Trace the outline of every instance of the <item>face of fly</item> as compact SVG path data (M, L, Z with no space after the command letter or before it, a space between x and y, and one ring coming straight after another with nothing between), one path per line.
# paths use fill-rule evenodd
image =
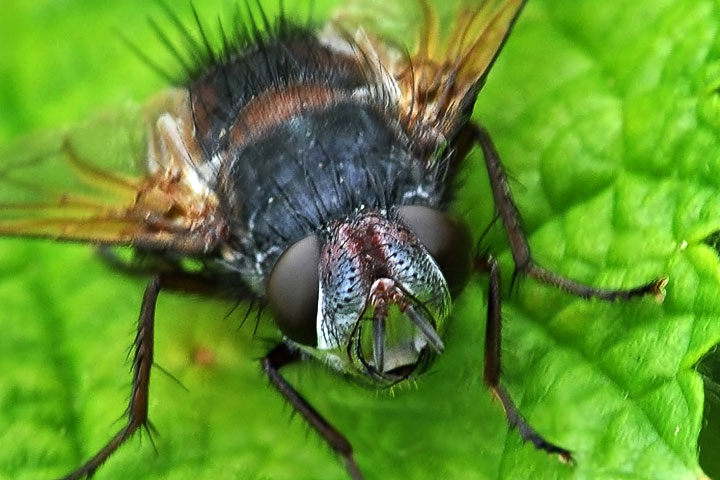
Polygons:
M364 376L377 383L392 384L424 370L433 354L442 352L444 347L440 337L451 306L450 290L439 266L415 234L398 219L375 213L367 213L347 221L337 222L331 226L321 247L319 267L319 290L316 322L317 344L312 353L345 372Z

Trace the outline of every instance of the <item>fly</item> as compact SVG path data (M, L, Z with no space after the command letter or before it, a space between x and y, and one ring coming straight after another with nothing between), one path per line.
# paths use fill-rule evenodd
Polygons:
M498 153L487 130L470 118L475 101L525 2L521 0L488 0L463 6L451 29L443 29L427 0L417 0L424 17L416 48L410 54L342 15L322 30L295 22L282 13L273 22L262 12L236 15L232 25L219 27L217 47L196 12L196 36L165 6L167 16L184 37L187 52L173 45L160 27L152 25L186 72L180 79L146 59L175 85L149 107L149 136L143 156L144 173L134 176L94 166L80 154L70 138L64 142L58 156L86 191L45 186L3 171L3 182L18 191L19 202L0 205L0 235L84 242L106 247L132 246L153 272L142 301L134 347L132 391L125 425L87 461L63 478L74 479L89 477L140 428L150 428L148 402L153 353L155 305L161 290L220 292L266 304L284 338L261 359L261 367L274 387L342 459L351 479L363 478L349 441L282 376L283 366L312 358L364 383L385 388L420 376L449 347L442 338L455 300L475 272L488 273L490 280L486 329L484 381L506 411L508 423L536 447L571 463L571 451L546 439L525 420L502 385L500 375L501 298L499 265L492 255L477 248L464 221L449 212L464 161L475 146L483 152L497 215L508 237L517 275L529 276L574 295L611 301L649 295L662 299L667 279L662 277L632 289L599 289L549 271L534 261Z

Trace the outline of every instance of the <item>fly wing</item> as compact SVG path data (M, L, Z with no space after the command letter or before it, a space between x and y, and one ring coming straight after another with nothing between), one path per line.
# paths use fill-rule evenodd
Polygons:
M356 2L336 16L335 22L345 32L360 32L354 35L354 42L378 58L387 75L391 77L396 89L400 116L415 139L420 139L436 145L454 136L469 114L488 73L506 40L526 0L463 0L450 16L441 14L440 10L430 4L430 0L406 0L402 2L376 2L371 6L361 6ZM360 24L366 28L365 32L359 29Z
M202 156L193 142L183 117L187 107L184 93L175 91L145 108L130 107L110 115L101 115L82 125L61 132L39 133L0 151L0 235L34 237L112 245L132 245L151 250L173 249L188 254L204 254L216 247L223 230L214 193L200 179Z

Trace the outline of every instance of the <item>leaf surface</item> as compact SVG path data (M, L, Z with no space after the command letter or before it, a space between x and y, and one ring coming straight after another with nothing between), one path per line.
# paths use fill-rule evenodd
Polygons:
M483 243L500 256L505 290L503 361L504 381L522 412L542 434L575 452L577 464L569 467L521 442L516 432L508 431L501 407L493 401L482 380L486 280L478 277L458 300L446 341L447 351L426 376L404 389L376 392L343 381L321 366L310 363L287 369L287 378L350 439L367 478L558 479L703 479L697 456L704 387L693 367L720 339L720 272L717 253L702 240L720 228L720 73L717 2L710 0L566 1L530 0L479 99L475 117L490 129L514 181L512 186L534 253L543 266L598 286L632 286L666 273L670 278L664 305L648 299L609 304L575 298L525 279L509 294L512 265L503 231L496 226ZM120 427L130 383L127 358L145 280L121 275L103 264L89 247L4 239L0 241L0 454L0 478L31 479L62 475L93 453ZM151 419L159 431L156 454L147 437L133 439L98 472L97 479L134 478L342 479L346 476L339 459L298 419L289 422L290 410L262 377L257 360L275 335L267 318L253 340L252 321L238 331L246 306L225 317L234 305L195 297L164 295L158 305L156 362L179 380L189 392L155 368L151 390ZM112 26L161 59L163 54L143 18L160 14L136 1L102 7L92 2L35 1L5 6L0 26L0 51L0 139L6 140L0 163L27 153L39 133L15 144L10 139L39 128L55 129L100 111L119 112L163 87L112 35ZM493 209L482 158L471 157L456 208L478 236L492 219ZM201 16L213 19L219 2L202 2ZM316 2L318 13L329 11L330 2Z

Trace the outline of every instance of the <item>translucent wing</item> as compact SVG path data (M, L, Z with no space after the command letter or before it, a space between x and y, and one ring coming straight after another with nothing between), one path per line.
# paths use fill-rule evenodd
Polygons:
M37 237L102 244L133 245L152 250L171 249L190 254L204 254L216 246L223 230L214 194L199 177L203 158L192 139L188 119L183 117L187 109L185 93L172 90L145 108L129 107L121 112L96 117L82 125L62 132L36 134L0 152L0 235Z
M430 0L405 0L401 2L355 2L339 13L334 21L344 31L354 33L355 42L376 57L393 81L398 92L400 115L416 138L424 138L432 144L451 138L469 113L472 105L526 0L461 0L451 17L441 17L430 4Z

